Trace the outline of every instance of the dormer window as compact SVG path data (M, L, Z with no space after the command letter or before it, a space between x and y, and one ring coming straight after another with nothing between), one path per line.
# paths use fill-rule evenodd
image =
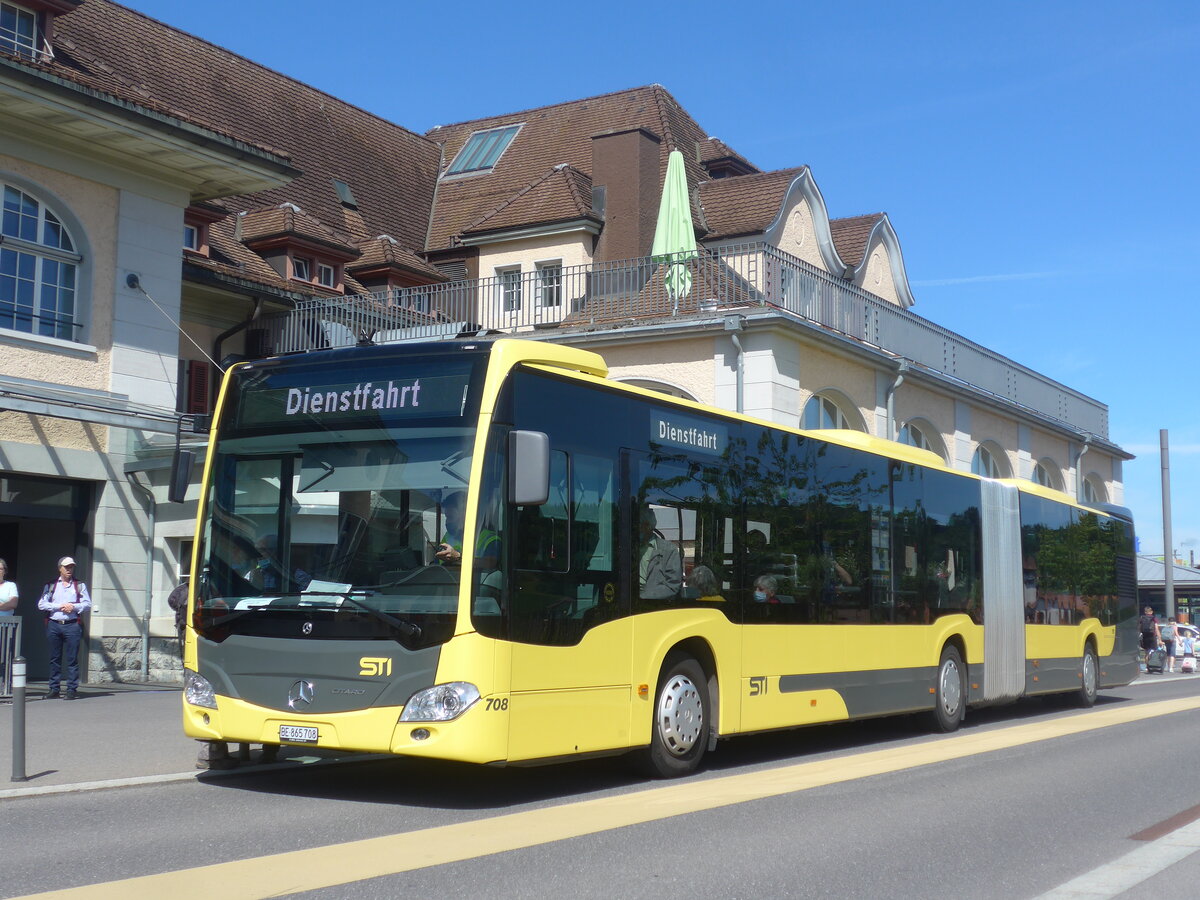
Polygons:
M341 266L332 262L326 262L315 256L310 257L306 256L293 255L289 256L291 271L291 280L302 282L335 291L343 290L340 283L341 273Z
M476 132L471 135L446 172L448 176L488 171L492 169L522 126L518 124L490 130Z
M0 51L37 59L40 55L39 27L36 14L29 9L6 2L0 2Z
M199 234L199 230L197 226L185 223L183 231L183 249L194 252L198 252L200 244Z

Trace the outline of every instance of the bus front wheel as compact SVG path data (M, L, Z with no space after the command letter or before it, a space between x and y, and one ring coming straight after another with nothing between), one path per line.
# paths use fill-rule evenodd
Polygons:
M958 649L948 644L943 650L937 672L935 688L935 707L933 713L933 721L937 730L948 733L956 730L964 719L966 702L965 681L965 671Z
M1095 651L1089 643L1085 648L1081 663L1081 686L1078 695L1079 704L1085 708L1091 708L1096 702L1098 691L1098 662Z
M689 774L697 768L707 748L710 710L707 679L703 669L696 660L689 657L677 657L666 660L660 677L654 701L651 743L642 753L641 768L652 777L671 778Z

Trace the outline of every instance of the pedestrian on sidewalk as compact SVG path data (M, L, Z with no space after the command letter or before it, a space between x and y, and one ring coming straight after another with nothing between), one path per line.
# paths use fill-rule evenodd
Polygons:
M1176 622L1175 617L1169 617L1168 623L1160 626L1160 638L1166 650L1167 664L1167 673L1174 673L1176 654L1176 630L1175 626Z
M18 604L18 594L17 585L13 582L8 580L8 567L6 561L0 557L0 616L12 616Z
M81 615L91 608L91 600L86 584L75 579L75 560L65 555L58 560L59 578L44 585L37 607L47 614L46 629L49 652L49 678L47 699L59 699L62 670L64 657L67 670L66 700L76 700L79 680L78 652L82 636Z
M175 612L175 626L179 643L180 659L183 659L185 637L186 617L188 601L188 581L185 577L179 585L170 592L167 599L168 606Z

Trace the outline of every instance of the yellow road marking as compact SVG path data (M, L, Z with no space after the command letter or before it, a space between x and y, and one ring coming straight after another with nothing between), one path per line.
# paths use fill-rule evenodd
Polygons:
M224 900L253 900L321 889L567 839L676 816L929 765L1200 708L1200 697L1133 705L1124 704L1054 720L937 738L925 743L735 775L675 782L646 790L374 838L192 868L33 895L39 898L120 898L167 895L174 900L209 900L216 884Z

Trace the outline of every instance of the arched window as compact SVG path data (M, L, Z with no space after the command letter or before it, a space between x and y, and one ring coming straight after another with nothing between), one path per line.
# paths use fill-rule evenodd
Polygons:
M0 226L0 328L69 340L78 340L77 305L77 278L81 257L76 251L76 244L58 217L34 197L9 184L3 184L3 202Z
M926 421L918 419L910 419L901 427L897 436L897 441L934 453L945 462L946 456L945 447L936 428Z
M1034 483L1057 490L1062 490L1062 482L1057 465L1051 459L1044 459L1035 464L1031 479Z
M616 379L623 383L687 400L698 401L697 397L680 387L663 382L647 379L627 378L625 379Z
M823 394L814 394L805 406L801 418L801 427L808 430L829 429L856 429L853 421L835 399Z
M899 442L907 444L921 449L935 452L923 428L919 425L913 422L909 422L904 424L901 428L898 436Z
M981 444L975 452L972 461L971 470L974 474L990 478L1005 478L1005 471L1002 467L998 453L993 449Z
M1083 502L1094 505L1099 504L1107 503L1107 493L1101 480L1095 475L1087 475L1083 482Z

